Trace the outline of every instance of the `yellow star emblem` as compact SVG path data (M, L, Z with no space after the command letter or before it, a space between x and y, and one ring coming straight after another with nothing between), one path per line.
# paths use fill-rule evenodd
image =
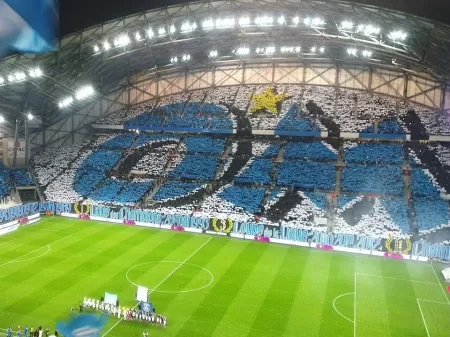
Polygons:
M289 96L282 94L275 94L273 89L270 85L262 94L254 95L253 94L252 101L254 104L252 108L250 109L250 113L256 113L264 111L272 112L270 113L277 115L279 112L277 106L277 104L281 102Z

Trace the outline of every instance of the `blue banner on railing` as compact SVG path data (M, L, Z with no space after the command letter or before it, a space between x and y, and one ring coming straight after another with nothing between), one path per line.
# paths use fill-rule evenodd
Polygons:
M262 236L273 239L279 239L305 243L358 249L374 251L378 251L423 257L450 260L450 245L432 243L422 240L412 243L410 239L382 239L350 234L327 233L281 226L272 226L254 223L235 221L230 219L222 220L215 218L203 218L194 216L182 215L164 214L147 210L136 210L125 207L108 207L89 205L48 202L25 204L0 211L0 222L3 223L26 217L38 213L50 213L55 214L74 213L81 217L87 216L113 220L130 221L155 225L178 226L185 228L193 228L227 234L233 233L254 236Z
M25 204L0 211L0 222L8 222L20 218L26 217L32 214L39 213L43 213L50 212L54 214L68 213L72 211L74 205L70 204L50 202L37 203L31 203Z

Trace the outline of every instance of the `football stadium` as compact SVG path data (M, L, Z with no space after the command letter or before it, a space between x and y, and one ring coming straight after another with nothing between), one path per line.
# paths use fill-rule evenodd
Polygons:
M55 48L35 38L33 47L23 47L24 36L37 29L12 2L0 1L0 13L22 16L26 28L8 43L13 47L0 60L0 336L167 337L280 337L450 337L450 43L450 25L409 11L345 1L268 1L216 0L157 6L129 15L115 14L115 18L59 37Z

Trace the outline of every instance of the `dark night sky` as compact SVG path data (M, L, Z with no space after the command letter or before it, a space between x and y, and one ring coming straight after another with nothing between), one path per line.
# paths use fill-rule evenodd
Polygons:
M60 0L60 32L62 36L99 23L146 10L171 5L187 2L186 0ZM351 2L358 2L372 5L376 5L398 10L405 11L432 19L442 21L450 24L450 1L446 0L348 0Z

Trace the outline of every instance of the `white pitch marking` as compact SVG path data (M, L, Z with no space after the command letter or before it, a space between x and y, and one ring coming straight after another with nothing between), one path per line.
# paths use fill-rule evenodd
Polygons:
M50 245L60 241L72 235L73 234L70 234L51 243L44 246L38 248L30 252L16 258L10 261L4 263L0 265L0 267L2 267L8 264L16 262L23 262L21 261L16 261L20 259L45 247L51 246Z
M426 322L423 314L422 309L420 304L419 299L417 299L417 303L419 307L419 308L422 318L427 334L428 337L430 337L430 336Z
M203 290L204 289L211 285L214 281L214 276L211 271L205 268L195 264L187 263L183 264L188 265L196 267L203 270L210 275L210 279L209 283L201 287L193 289L185 290L173 290L175 291L169 290L165 291L155 290L155 288L149 290L164 293L186 293ZM162 261L152 261L139 264L132 267L128 270L127 271L125 276L129 283L130 283L135 286L139 286L139 285L130 280L129 275L128 277L129 272L135 268L136 268L143 265L161 263L174 263L179 265L183 262L173 261L164 260Z
M333 302L333 307L336 312L342 317L347 320L353 323L354 323L354 321L345 316L337 310L335 304L336 300L337 300L342 297L344 296L354 294L352 293L347 293L340 295L335 298Z
M440 281L436 273L435 269L432 264L432 261L431 263L431 267L433 270L435 276L437 280L437 281L441 288L445 298L446 298L448 304L450 305L450 301L447 295L448 294L446 294L441 282Z
M420 281L407 279L391 277L388 276L376 275L361 273L356 273L356 274L364 276L374 277L385 278L394 280L411 282L418 283L434 285L438 285L434 282Z
M433 303L445 305L449 305L448 304L447 302L434 301L432 300L418 299L419 301Z
M354 321L353 319L354 327L354 337L356 337L356 295L357 287L356 289L357 281L357 273L355 273L354 276Z
M186 259L176 268L166 277L157 285L150 291L148 295L149 295L154 291L160 286L171 276L179 269L190 259L202 248L213 238L211 237L204 243L194 252ZM123 321L123 318L121 318L108 330L102 335L102 337L106 336L109 332L113 330L117 325ZM137 307L139 303L133 307L133 309Z

